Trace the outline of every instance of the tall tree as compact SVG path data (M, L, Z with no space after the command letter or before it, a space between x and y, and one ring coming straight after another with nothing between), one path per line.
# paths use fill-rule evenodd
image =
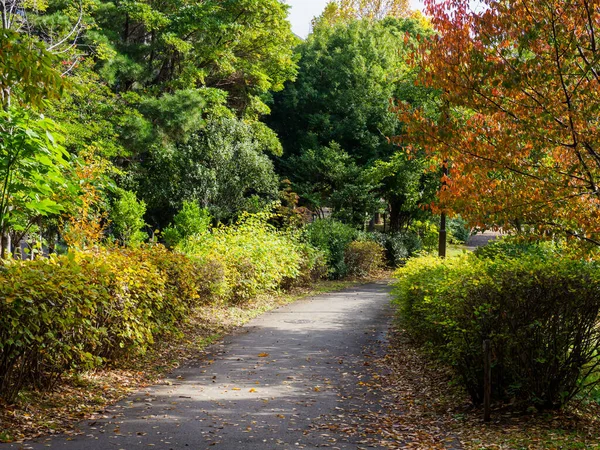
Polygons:
M329 26L341 22L347 22L358 19L380 20L386 17L394 17L398 18L410 16L410 4L408 0L335 0L328 3L325 8L323 13L313 20L313 26L324 25Z
M95 15L100 31L89 36L96 43L105 45L113 55L101 63L100 72L116 91L142 91L156 94L182 89L209 87L225 90L229 95L227 103L241 113L260 114L268 112L260 97L271 90L280 90L285 82L295 75L295 65L292 52L296 39L287 20L287 6L279 0L177 0L166 2L151 0L136 0L124 2L103 0Z
M386 138L400 132L401 127L390 107L391 98L401 98L415 104L430 103L435 96L434 92L413 86L415 75L406 63L419 35L427 35L430 31L417 19L386 18L380 21L356 20L331 26L319 26L298 49L301 56L297 80L276 96L270 123L280 135L285 151L284 157L277 162L284 174L305 194L304 201L312 200L312 206L318 206L313 199L319 198L323 206L341 208L341 204L334 202L340 191L342 179L351 180L353 185L360 183L362 188L346 190L347 194L371 194L370 203L357 197L345 203L346 215L349 203L356 208L378 208L378 199L384 197L391 206L393 228L399 228L421 210L412 206L409 213L403 209L408 206L403 190L409 189L419 193L429 192L419 185L428 181L424 177L405 178L403 184L395 177L403 170L389 170L384 173L374 174L372 168L377 161L390 161L399 149ZM349 170L343 179L337 173L322 177L325 183L319 184L300 167L308 160L321 159L320 169L340 167L327 161L336 144L347 160L343 165ZM376 211L364 209L350 213L351 217L362 217ZM318 197L314 191L307 196L306 186L324 188ZM366 174L358 176L356 170L375 175L370 179ZM409 188L404 182L415 181L416 186ZM423 197L418 203L431 201ZM398 164L405 160L393 159Z
M450 165L445 189L440 194L441 206L454 208L473 222L482 225L517 226L526 224L542 232L562 231L600 245L600 123L598 119L600 111L600 44L600 3L595 0L488 0L484 8L472 8L468 0L428 1L427 6L438 35L436 40L423 46L421 53L421 83L442 90L443 114L436 119L410 107L401 108L401 119L410 125L406 131L412 139L418 139L439 162L448 161Z

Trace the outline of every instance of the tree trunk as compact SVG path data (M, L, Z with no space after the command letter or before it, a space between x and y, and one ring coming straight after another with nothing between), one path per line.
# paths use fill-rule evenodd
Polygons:
M389 203L390 207L389 228L391 232L396 232L400 231L409 224L411 218L409 213L402 211L402 207L404 202L398 198L392 198Z

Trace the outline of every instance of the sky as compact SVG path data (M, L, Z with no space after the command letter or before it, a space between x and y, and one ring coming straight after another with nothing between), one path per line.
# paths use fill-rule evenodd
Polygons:
M326 5L331 0L285 0L290 6L291 4L290 16L289 18L292 24L292 29L294 33L303 38L304 38L309 34L311 20L316 16L320 15ZM410 0L411 8L416 9L420 9L422 5L422 0Z

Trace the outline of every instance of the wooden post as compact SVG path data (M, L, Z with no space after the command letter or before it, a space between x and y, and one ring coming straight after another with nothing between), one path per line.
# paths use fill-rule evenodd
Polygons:
M491 418L491 349L490 340L486 339L483 343L484 369L484 422L489 422Z
M446 211L444 210L441 215L440 221L439 238L438 255L442 258L446 257L447 240L446 219ZM446 178L449 172L448 169L448 163L446 159L442 166L442 190L446 189Z
M440 223L439 236L439 242L438 253L439 257L444 258L446 257L447 232L446 229L446 215L444 211L441 215Z

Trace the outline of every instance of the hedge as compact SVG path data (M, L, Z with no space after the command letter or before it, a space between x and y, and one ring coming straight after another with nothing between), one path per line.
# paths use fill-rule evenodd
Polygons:
M483 367L482 342L490 338L493 352L493 396L496 400L509 401L545 408L561 407L585 388L583 381L595 370L600 352L600 269L596 263L573 259L552 257L546 258L535 252L531 254L515 254L511 257L501 257L497 254L492 258L469 255L444 260L434 257L423 257L411 260L396 272L395 301L398 305L401 322L413 338L430 350L435 357L453 366L460 380L476 404L482 402L483 386Z
M8 402L13 402L23 388L49 389L65 372L86 370L123 356L145 352L158 336L177 331L179 322L187 316L192 308L210 302L238 302L268 291L314 279L325 272L321 253L288 234L277 231L256 218L248 218L236 226L219 228L212 233L201 236L188 246L189 254L168 250L161 245L142 246L136 249L115 248L89 252L72 252L66 255L31 261L7 261L0 269L0 398Z

